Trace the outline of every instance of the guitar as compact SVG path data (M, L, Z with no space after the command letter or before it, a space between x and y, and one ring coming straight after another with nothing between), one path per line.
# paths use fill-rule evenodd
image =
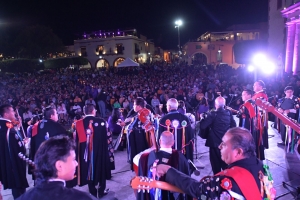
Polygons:
M256 100L255 98L255 104L264 110L265 110L272 113L281 120L282 120L283 123L289 126L296 132L299 134L300 134L300 124L295 120L290 118L285 115L284 115L277 110L272 104L268 102L257 98ZM297 152L300 154L300 139L298 142Z
M161 181L157 181L147 177L141 177L135 176L130 182L131 187L138 190L138 192L150 192L150 189L154 188L158 188L164 190L166 190L179 193L184 193L181 189L177 188L177 187L165 182Z

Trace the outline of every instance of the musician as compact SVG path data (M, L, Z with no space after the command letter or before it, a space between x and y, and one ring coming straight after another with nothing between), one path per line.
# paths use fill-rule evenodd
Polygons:
M70 189L65 187L67 181L74 179L74 173L78 164L75 159L76 157L75 152L76 146L74 140L69 138L65 136L55 136L44 142L40 147L36 153L34 161L35 161L35 172L37 179L37 185L31 189L21 196L18 200L50 200L63 199L68 200L75 199L94 200L98 199L87 193L80 191L76 189Z
M32 161L33 160L36 152L41 144L43 142L51 137L62 134L63 135L67 135L67 131L66 130L62 125L57 122L58 120L58 115L56 109L53 108L49 106L45 109L43 114L44 118L40 121L34 124L32 128L32 133L30 147L30 153L29 157ZM30 173L34 170L30 167L29 172Z
M255 106L255 112L254 125L256 129L257 130L253 136L255 142L257 147L258 147L257 152L257 156L260 160L264 160L265 158L264 149L268 149L269 148L268 139L268 113L257 106ZM253 89L255 93L252 97L253 101L258 98L263 100L268 101L268 97L266 93L265 92L265 83L261 80L259 80L254 83L253 88Z
M278 111L282 114L283 114L292 119L297 119L296 112L297 114L297 109L299 109L299 102L297 97L293 95L294 91L294 89L292 86L288 86L284 88L285 97L281 99L279 99L278 104ZM280 123L280 131L282 142L279 142L278 145L284 145L286 142L286 133L287 131L285 125L281 120Z
M178 112L178 101L174 98L170 98L167 102L167 108L168 114L165 115L160 119L159 123L158 138L165 130L172 132L174 136L175 140L175 144L173 148L179 151L182 151L186 158L191 160L192 162L193 160L193 146L192 141L194 137L194 132L193 132L189 118L185 115Z
M205 146L209 147L209 155L212 168L214 174L219 173L223 168L223 170L227 168L227 164L221 159L221 155L218 147L222 143L221 139L229 128L236 127L236 123L230 111L224 108L226 104L226 100L220 96L215 99L215 105L216 111L210 111L205 118L203 113L201 116L202 120L200 122L201 134L209 127L209 131L206 136L202 135L202 138L205 138L206 140Z
M23 139L25 139L24 136L12 122L16 120L15 116L15 112L12 106L7 104L5 104L0 106L0 116L1 114L0 123L0 181L3 185L3 189L12 189L12 194L15 200L17 198L25 192L27 187L29 187L26 177L26 162L19 158L18 153L20 152L24 154L26 153Z
M239 127L242 127L248 129L250 131L254 129L253 124L253 118L255 117L255 113L254 106L255 104L253 100L252 99L252 91L247 89L242 92L242 101L244 102L240 107L239 112L238 110L237 116L239 119Z
M172 149L172 147L174 144L174 137L172 133L168 131L164 131L161 135L159 140L160 150L156 152L155 150L149 151L143 154L138 158L135 157L134 159L139 159L138 170L138 176L148 176L150 169L155 161L159 164L166 164L174 168L187 175L190 175L189 165L187 160L182 153L176 150ZM175 200L191 199L186 195L165 191L163 190L161 196L160 194L160 199L164 200L165 199ZM147 199L146 195L149 195L144 193L138 193L137 200ZM150 196L154 197L156 195L152 193L154 192L150 192ZM164 179L159 179L162 180Z
M95 105L91 104L86 104L84 108L85 117L77 121L75 125L76 129L76 138L77 146L78 150L76 158L78 162L77 176L76 178L78 186L82 186L88 184L89 191L93 196L101 198L108 193L108 189L106 189L106 179L111 179L111 172L114 168L114 159L111 134L108 130L108 125L104 119L95 117L96 113ZM96 187L99 183L99 187L97 190Z
M263 199L266 197L266 193L263 188L261 176L264 171L262 162L257 159L255 153L255 144L253 138L248 130L239 127L229 129L222 138L222 142L219 146L222 160L228 165L228 169L225 170L212 177L205 177L199 182L178 171L170 166L161 164L157 166L156 171L159 177L165 175L165 181L180 188L185 193L199 199Z
M128 156L131 166L132 171L133 169L133 158L139 153L151 147L155 141L151 141L151 134L153 133L147 132L146 132L141 121L139 120L138 115L141 110L145 108L145 102L143 98L139 97L138 97L134 100L133 109L136 114L132 114L129 116L134 116L131 118L131 122L126 129L127 134L128 148ZM126 125L124 124L126 123L121 123L122 126Z

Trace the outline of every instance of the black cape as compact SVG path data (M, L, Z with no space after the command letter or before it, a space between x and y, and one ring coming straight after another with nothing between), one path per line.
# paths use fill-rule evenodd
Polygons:
M132 120L132 122L128 125L127 129L127 133L128 151L128 157L130 161L131 166L131 170L133 170L133 159L136 155L145 150L151 147L151 141L150 143L151 138L150 135L151 133L145 131L142 127L143 124L141 122L138 118L138 116L135 116Z
M161 133L164 131L168 130L166 122L170 120L171 124L169 128L169 131L173 133L175 138L175 130L171 123L175 120L179 121L179 125L177 129L177 150L180 151L182 150L183 136L182 138L183 132L184 129L185 136L184 141L185 139L184 145L188 145L184 148L185 151L183 152L186 158L191 160L192 162L193 160L193 143L189 141L193 140L194 136L194 132L192 128L191 129L191 124L189 118L183 114L182 114L177 111L170 111L169 113L161 118L159 122L160 123L159 125L158 138L160 138ZM183 128L182 124L186 126ZM189 144L189 145L186 144L190 143Z
M51 137L53 137L59 135L67 135L67 131L66 130L62 125L57 122L54 121L50 119L48 120L42 120L33 126L37 126L37 132L35 135L33 130L32 132L32 136L30 146L30 151L29 158L34 161L34 157L39 147L43 142ZM28 172L29 170L29 174L31 174L33 169L31 168L33 167L29 167Z
M111 178L111 172L114 168L114 159L112 141L112 137L110 132L108 132L108 126L105 120L101 118L97 118L93 116L87 116L83 119L84 130L88 129L89 123L92 120L92 126L94 131L93 142L93 156L90 158L93 158L93 162L92 166L93 168L93 172L90 178L95 185L100 184L100 186L105 188L106 184L106 180ZM89 169L90 159L86 162L84 158L85 151L86 147L86 142L79 142L79 134L87 134L85 133L79 133L78 128L80 121L79 119L76 123L76 134L77 148L76 155L78 163L77 174L76 180L78 185L81 186L88 184L88 173Z
M187 175L191 175L190 174L189 166L187 160L181 152L174 150L173 150L171 154L167 152L161 150L157 152L153 151L149 152L151 153L146 153L142 155L139 161L138 171L138 175L141 176L148 176L149 171L150 169L153 165L154 161L158 159L158 164L166 164L171 166L178 170ZM161 197L161 199L175 200L183 200L192 199L192 197L183 194L175 193L168 191L162 190ZM141 192L137 194L137 200L143 200L150 199L150 194L148 193L143 193ZM161 177L159 181L164 181L165 177Z
M24 145L22 141L24 137L13 128L8 128L10 121L2 118L0 121L0 180L4 187L4 189L21 188L25 188L29 187L26 177L26 162L21 159L18 155L20 152L25 156L25 149Z

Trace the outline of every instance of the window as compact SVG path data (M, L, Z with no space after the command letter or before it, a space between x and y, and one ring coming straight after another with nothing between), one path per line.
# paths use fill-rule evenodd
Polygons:
M282 0L277 0L277 10L278 10L282 8Z
M101 55L102 55L104 50L104 46L102 45L101 45L97 47L96 52L100 53L98 54Z
M222 62L222 51L219 49L217 53L217 62Z
M117 54L123 54L123 50L124 50L123 44L116 44Z
M136 42L135 45L135 50L134 48L135 54L140 54L140 51L139 46Z
M81 47L81 56L85 56L86 57L87 56L86 47Z
M200 45L196 45L196 49L201 49L203 47Z

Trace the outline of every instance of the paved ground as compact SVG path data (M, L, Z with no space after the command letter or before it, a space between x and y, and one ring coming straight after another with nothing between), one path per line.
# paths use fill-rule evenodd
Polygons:
M269 138L270 148L266 152L266 158L267 158L264 162L269 165L274 181L275 188L277 191L277 195L285 194L288 190L284 188L282 182L285 181L290 184L294 186L300 186L300 156L296 153L292 154L290 153L286 154L284 148L277 147L277 142L280 141L280 136L277 131L270 127L269 132ZM135 199L133 191L129 185L131 178L134 177L134 173L130 171L130 167L127 161L127 156L125 151L120 152L115 152L116 170L112 171L113 176L111 180L107 181L107 187L110 188L110 193L102 199L105 200L131 200ZM198 137L197 145L198 149L198 157L199 162L195 161L196 165L206 166L202 169L200 169L201 175L197 178L208 175L212 175L211 167L209 161L208 148L204 146L205 141ZM5 200L13 200L10 190L1 191ZM283 200L296 199L290 194L287 195L280 198L278 198ZM77 187L77 189L88 192L87 186L82 187ZM32 188L33 183L29 175L28 177L29 183Z

